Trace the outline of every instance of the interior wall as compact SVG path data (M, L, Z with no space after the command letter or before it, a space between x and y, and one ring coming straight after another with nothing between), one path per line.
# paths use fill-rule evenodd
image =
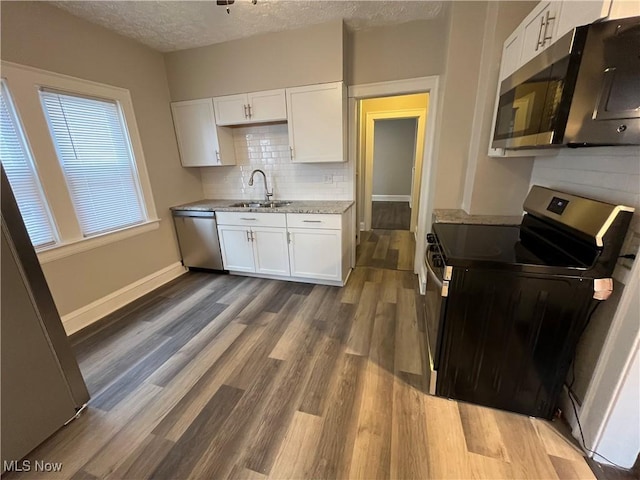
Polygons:
M408 119L390 119L375 121L374 130L373 195L404 195L408 196L411 194L412 170L415 157L415 148L417 121L413 118Z
M473 110L478 92L478 82L483 44L484 23L488 6L488 2L462 1L451 2L450 9L448 31L448 46L446 52L446 72L442 80L442 95L439 110L442 114L438 121L435 157L435 177L434 208L457 209L461 207L466 169L473 123Z
M430 20L421 20L395 25L352 31L348 37L346 54L347 60L347 73L346 80L348 85L355 85L443 74L445 67L448 28L449 6L445 3L443 9L437 18Z
M343 43L344 31L342 21L338 20L306 28L272 33L196 48L167 53L164 56L172 101L178 101L312 84L340 81L344 80Z
M71 15L43 2L1 2L1 58L5 60L120 87L130 90L158 215L161 219L159 229L44 264L43 269L60 314L65 315L166 267L180 260L169 206L202 199L202 186L198 170L181 168L169 105L169 92L162 55L138 43Z
M503 158L489 157L487 153L492 135L492 124L497 90L499 69L503 44L506 39L535 6L537 2L493 2L489 4L485 25L483 53L473 123L464 195L462 207L470 214L517 215L522 214L522 205L527 194L534 159L530 157Z

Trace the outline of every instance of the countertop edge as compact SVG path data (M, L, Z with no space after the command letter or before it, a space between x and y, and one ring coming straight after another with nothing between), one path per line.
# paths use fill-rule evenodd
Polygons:
M293 205L272 208L232 207L228 205L234 203L249 202L246 200L203 200L170 207L170 211L203 211L226 212L276 213L323 214L342 214L351 208L355 202L351 200L329 201L314 201L308 200L292 201Z

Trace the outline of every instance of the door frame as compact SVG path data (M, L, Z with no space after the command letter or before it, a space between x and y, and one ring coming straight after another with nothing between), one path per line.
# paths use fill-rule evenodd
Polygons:
M420 292L424 294L426 283L426 274L424 262L426 229L430 227L433 207L435 176L435 164L434 157L436 133L435 127L440 99L439 92L439 75L400 80L356 85L348 87L349 107L349 162L355 169L353 180L353 189L355 193L358 180L357 174L359 170L357 145L358 133L358 100L369 98L429 92L429 100L423 150L423 165L421 178L420 199L418 208L419 214L416 232L416 250L414 260L414 273L418 274L420 283Z
M374 130L375 122L379 120L400 119L416 119L416 135L414 149L414 159L412 180L412 203L410 227L410 231L416 232L418 208L414 197L419 197L422 171L425 130L425 125L427 120L428 100L427 98L427 108L404 109L375 112L369 112L366 116L365 127L362 133L365 135L364 170L364 230L370 230L372 214L374 150Z

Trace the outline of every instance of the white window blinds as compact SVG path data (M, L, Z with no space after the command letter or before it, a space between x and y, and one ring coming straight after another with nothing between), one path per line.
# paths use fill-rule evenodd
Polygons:
M32 159L12 105L6 85L2 81L0 100L0 158L18 205L32 243L36 247L42 247L56 244L56 238L53 226Z
M58 156L64 172L82 231L84 236L90 236L115 230L141 223L146 220L136 169L124 123L118 103L114 101L84 97L42 89L40 94Z

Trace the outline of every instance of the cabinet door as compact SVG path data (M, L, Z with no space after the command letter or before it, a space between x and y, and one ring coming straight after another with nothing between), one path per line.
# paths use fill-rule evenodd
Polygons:
M217 124L218 125L236 125L250 122L249 115L249 102L246 94L239 94L213 98L213 102Z
M255 259L255 271L258 273L274 275L284 275L288 276L290 274L289 263L289 254L287 246L287 234L286 229L282 228L262 227L252 227L252 235Z
M590 0L588 1L563 1L560 9L556 34L556 38L559 38L570 31L574 28L582 25L586 25L608 16L611 5L611 0Z
M292 150L292 161L297 163L336 162L346 161L344 126L346 114L346 95L342 82L324 84L287 89L288 126L290 146Z
M221 156L211 98L191 101L175 102L171 104L174 126L182 165L186 167L209 166L221 165Z
M549 46L556 40L556 32L561 2L552 1L550 2L541 2L531 14L525 19L523 35L523 44L522 53L519 66L522 66Z
M290 240L289 249L290 255L291 273L293 277L340 281L342 268L341 261L341 230L305 229L289 228Z
M245 272L255 272L253 245L251 239L250 229L248 227L223 225L218 227L219 238L224 267L227 270Z
M280 121L287 120L287 113L285 91L284 89L274 90L248 93L249 114L250 120L254 122Z
M519 62L522 54L523 38L523 31L519 28L504 42L499 79L500 82L515 72L519 66Z

